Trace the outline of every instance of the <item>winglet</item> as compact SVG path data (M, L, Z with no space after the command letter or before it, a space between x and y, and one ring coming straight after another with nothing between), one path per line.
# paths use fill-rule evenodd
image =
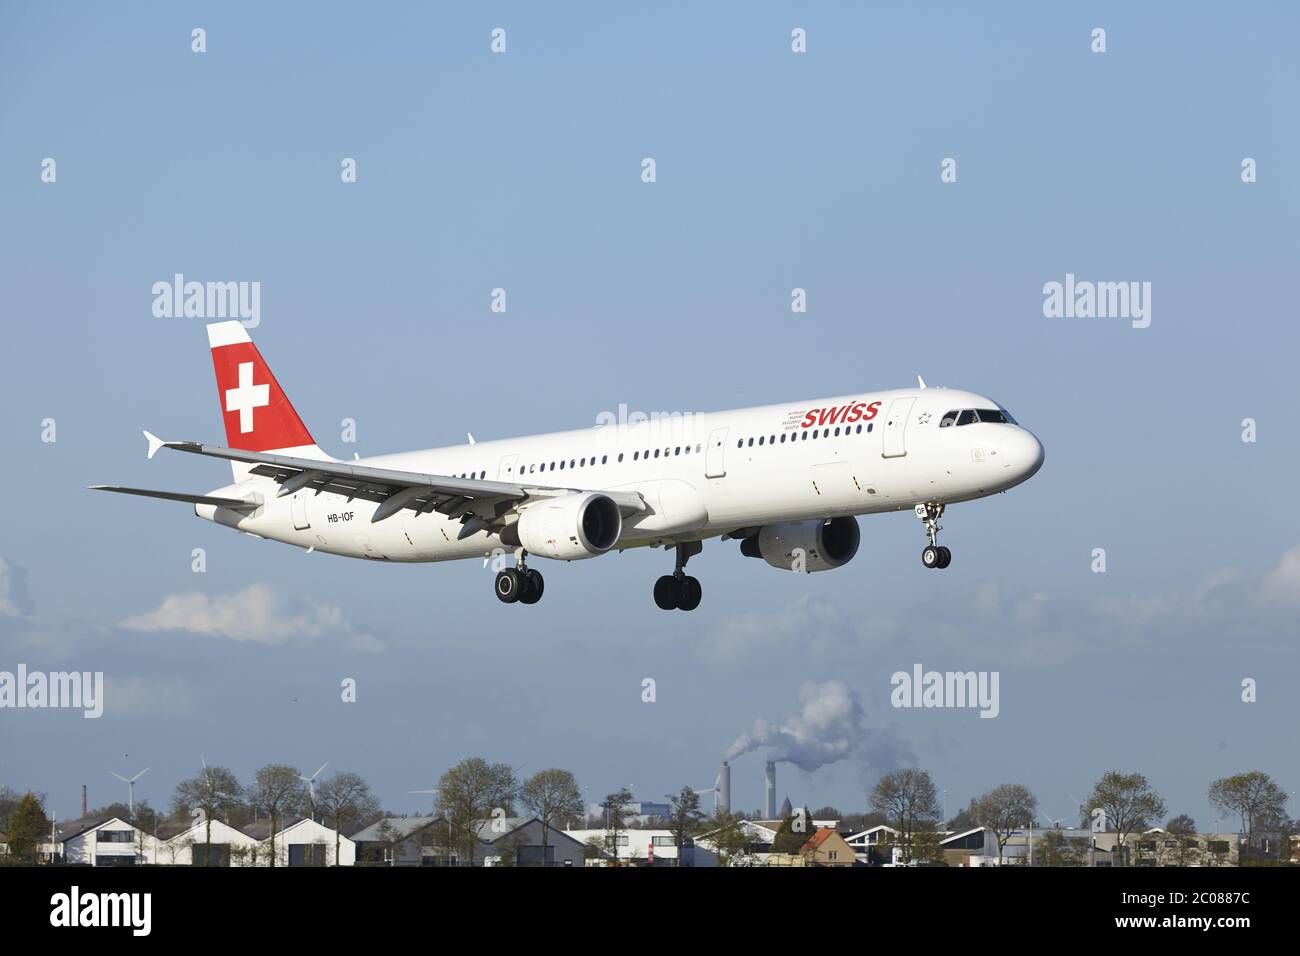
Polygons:
M147 458L151 460L159 449L169 444L146 430L142 432L148 442Z
M923 390L927 387L922 377L918 374L917 376L919 388Z

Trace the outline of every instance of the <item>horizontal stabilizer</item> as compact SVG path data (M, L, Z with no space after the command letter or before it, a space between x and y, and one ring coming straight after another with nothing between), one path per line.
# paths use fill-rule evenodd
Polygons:
M196 504L206 504L230 509L251 511L261 507L259 503L242 499L228 498L135 488L100 485L88 486L90 490L100 490Z

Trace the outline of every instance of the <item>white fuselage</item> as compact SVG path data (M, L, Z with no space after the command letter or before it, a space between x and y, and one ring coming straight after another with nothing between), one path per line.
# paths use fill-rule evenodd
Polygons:
M955 409L998 409L996 402L974 393L942 388L918 388L866 393L718 412L654 417L650 420L366 458L360 464L422 474L483 478L522 484L596 491L630 490L641 493L650 510L626 519L618 549L694 540L780 522L911 509L918 503L948 504L999 493L1033 476L1043 462L1043 448L1032 434L1015 424L985 423L939 427L942 416ZM211 494L262 498L263 506L248 514L199 504L196 514L248 533L328 553L393 561L441 561L481 556L503 546L495 534L480 532L458 540L462 524L437 513L402 512L372 524L376 503L308 490L277 499L278 484L269 478L252 477Z

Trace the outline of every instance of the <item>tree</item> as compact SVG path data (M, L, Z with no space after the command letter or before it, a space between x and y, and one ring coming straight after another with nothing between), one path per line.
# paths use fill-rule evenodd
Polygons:
M1253 853L1253 838L1256 824L1265 819L1273 820L1286 818L1287 793L1267 774L1257 770L1214 780L1208 790L1209 801L1217 809L1225 813L1236 813L1247 836L1246 845L1248 854Z
M1139 773L1123 774L1117 771L1108 771L1094 787L1084 807L1090 815L1099 808L1104 812L1107 824L1117 833L1117 853L1118 865L1124 865L1124 852L1128 836L1138 830L1149 828L1166 813L1165 802L1150 786L1146 778Z
M438 812L448 821L461 859L473 863L479 839L478 831L481 824L492 818L495 814L509 816L513 813L513 802L517 795L518 787L513 769L504 763L489 764L480 757L467 758L443 773L439 781L437 803Z
M977 821L976 798L972 798L967 807L959 811L946 824L946 829L958 833L970 830L979 825Z
M37 850L48 829L48 823L42 802L35 794L29 791L19 799L9 815L7 836L10 854L18 860L25 863L35 863L37 856Z
M776 853L794 855L799 853L812 835L811 816L806 808L802 808L783 820L772 842L771 852Z
M1165 829L1168 833L1183 836L1195 835L1197 831L1194 820L1189 815L1181 814L1173 817L1166 823Z
M684 847L694 834L700 821L705 816L700 809L700 795L691 787L683 787L678 794L668 796L671 809L669 814L668 823L677 851L676 865L680 867L682 863Z
M553 768L540 771L528 779L521 788L519 794L521 804L540 821L542 834L542 866L546 865L550 829L557 821L580 814L583 809L581 791L573 774L567 770Z
M204 863L209 862L206 848L211 846L211 823L214 818L228 822L232 809L238 806L243 797L243 789L233 772L224 767L217 766L204 768L196 777L181 781L175 788L172 802L174 814L191 820L195 810L202 810L205 827L205 843Z
M1032 829L1037 810L1037 800L1028 788L1019 784L1002 784L976 799L974 808L977 824L992 832L997 840L999 865L1003 863L1005 845L1015 830L1027 827Z
M326 818L331 820L336 834L334 859L337 866L339 860L342 827L349 822L355 823L379 811L379 801L360 774L349 772L336 772L320 784L317 790L316 805L324 811Z
M625 787L616 792L608 794L602 804L605 816L606 845L615 866L617 865L619 836L628 829L627 819L629 815L628 805L632 800L632 792Z
M735 814L719 811L707 823L708 838L725 867L747 854L749 841L748 834L743 825L743 817L739 813Z
M1085 850L1083 838L1071 836L1059 830L1054 829L1046 832L1036 846L1035 865L1051 867L1064 866L1076 866L1080 864Z
M872 807L897 823L904 862L910 862L912 837L918 821L936 819L940 813L937 791L927 771L912 768L895 771L882 776L870 793L869 800Z
M299 813L308 801L307 789L295 767L284 765L271 764L263 767L257 771L255 782L249 795L254 806L267 814L270 820L269 865L275 868L277 859L275 841L280 819L284 816Z

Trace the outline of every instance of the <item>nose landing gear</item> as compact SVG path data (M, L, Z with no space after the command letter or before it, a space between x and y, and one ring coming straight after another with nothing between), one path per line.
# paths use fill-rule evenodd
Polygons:
M944 512L944 504L921 503L915 506L915 514L925 525L929 544L922 552L922 562L925 567L931 569L943 569L948 567L951 561L951 551L946 547L937 545L937 533L943 529L937 522Z
M702 597L702 587L696 577L685 575L684 568L690 557L702 551L702 545L699 541L676 544L676 566L672 575L661 576L656 582L654 588L654 601L659 608L665 610L679 609L689 611L696 609L700 604Z

